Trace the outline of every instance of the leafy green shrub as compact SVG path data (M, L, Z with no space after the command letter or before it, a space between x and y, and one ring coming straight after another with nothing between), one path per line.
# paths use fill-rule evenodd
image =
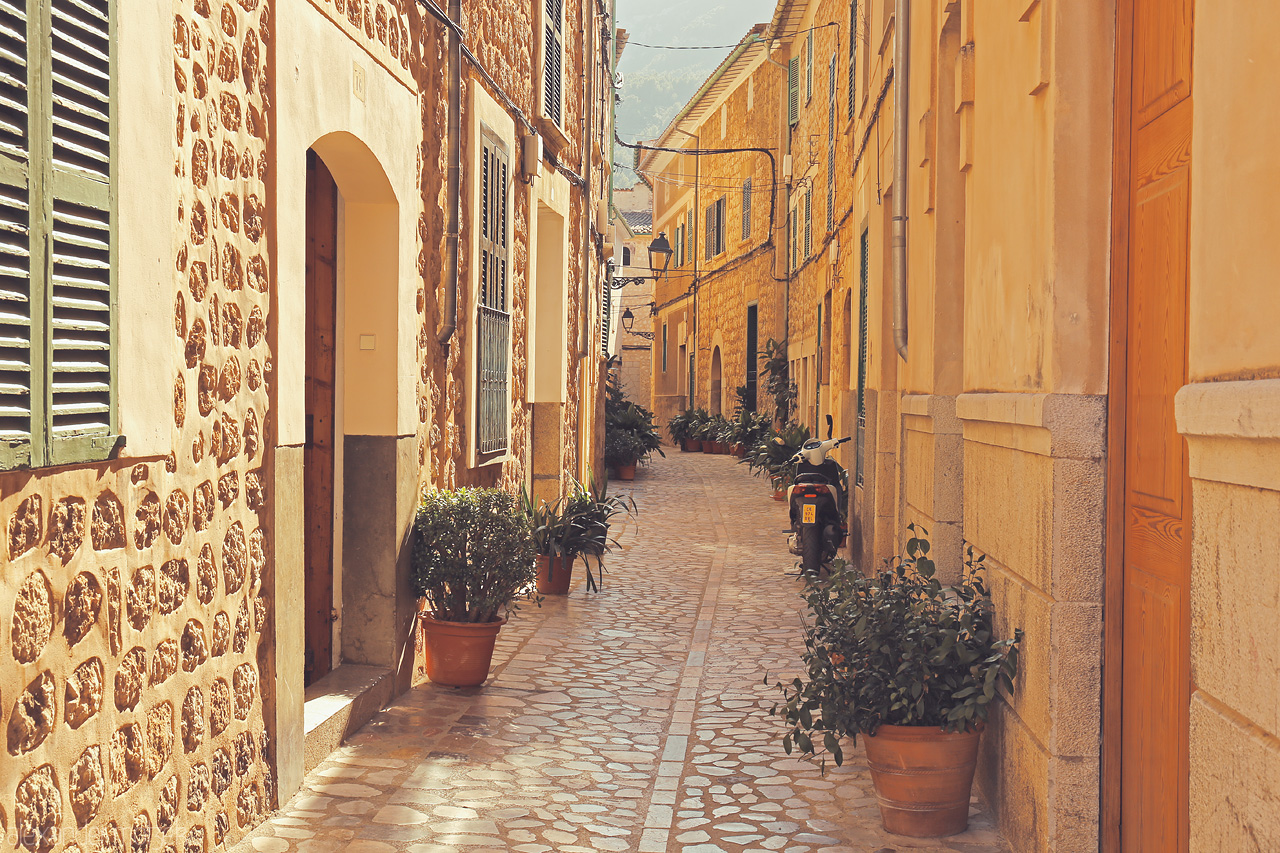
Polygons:
M940 728L947 731L966 731L986 720L999 688L1011 691L1016 676L1021 629L1010 639L998 640L994 628L994 611L982 574L983 557L969 547L964 573L958 586L944 586L936 579L925 531L912 525L905 556L886 561L886 568L869 578L852 566L837 566L828 584L810 586L804 596L814 621L806 627L804 660L808 675L780 685L784 701L773 709L791 728L783 739L784 750L814 754L819 748L813 740L821 736L821 747L842 763L841 737L875 733L880 724Z
M528 521L515 497L496 489L463 488L451 491L438 490L425 493L415 515L411 578L416 595L426 599L428 608L438 620L459 622L491 622L499 618L500 611L512 612L517 598L526 593L535 580L534 541Z
M781 431L769 430L760 441L748 449L747 454L740 462L747 464L755 476L766 475L775 491L790 485L795 475L796 465L792 460L803 444L811 437L807 426L796 424L784 425Z
M615 468L622 466L634 465L638 462L645 460L652 449L645 440L635 433L622 431L607 432L604 447L604 462L609 466Z

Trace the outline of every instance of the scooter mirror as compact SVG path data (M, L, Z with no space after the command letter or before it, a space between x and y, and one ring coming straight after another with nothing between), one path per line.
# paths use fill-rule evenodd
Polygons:
M833 417L830 413L826 415L827 433L827 437L829 441L833 436Z

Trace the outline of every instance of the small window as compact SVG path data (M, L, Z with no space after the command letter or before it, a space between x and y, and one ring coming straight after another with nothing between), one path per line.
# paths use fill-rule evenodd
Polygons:
M662 327L661 365L662 372L666 373L668 369L668 326L665 322Z
M622 261L624 267L631 267L631 248L624 245Z

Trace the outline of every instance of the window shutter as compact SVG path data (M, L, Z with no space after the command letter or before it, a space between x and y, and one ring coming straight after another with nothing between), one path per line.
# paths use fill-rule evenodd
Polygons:
M612 284L608 276L601 278L602 285L601 302L601 355L609 356L609 342L611 327L612 301Z
M826 226L828 232L834 231L835 219L835 135L837 76L838 61L837 56L833 52L829 65L828 144Z
M749 178L743 182L742 197L742 240L749 240L751 235L752 201L752 180Z
M813 90L814 48L814 31L810 28L807 39L806 60L806 102L812 98Z
M113 336L114 266L111 171L112 25L106 3L83 0L51 0L51 99L47 106L51 120L52 194L52 229L47 239L49 278L47 285L49 378L48 419L52 463L71 462L84 455L84 436L108 437L114 428Z
M848 118L853 118L855 111L855 77L857 34L858 0L851 0L850 7L848 70L847 68L848 85L847 102Z
M716 255L726 251L727 233L727 197L723 196L716 202Z
M714 203L706 208L704 228L705 232L704 249L704 260L710 261L714 255L714 225L715 207Z
M32 322L41 315L33 306L30 269L30 215L26 173L28 160L27 27L25 0L0 0L0 468L30 463L32 424Z
M804 202L804 257L806 260L811 257L812 247L812 189L806 191Z
M686 222L685 231L687 243L686 250L686 262L696 262L696 229L694 225L694 214L691 208L686 213Z
M790 59L788 70L788 103L789 125L793 126L798 123L799 105L799 58Z
M553 121L556 126L562 126L562 82L563 69L562 65L564 36L563 31L563 0L545 0L544 85L544 115Z

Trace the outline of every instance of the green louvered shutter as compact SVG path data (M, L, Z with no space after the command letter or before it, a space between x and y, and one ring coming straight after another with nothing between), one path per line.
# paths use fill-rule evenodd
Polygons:
M810 259L812 252L812 189L806 191L804 201L804 260Z
M48 384L46 395L51 464L59 464L97 457L110 448L115 427L114 382L114 288L113 191L111 173L114 78L112 64L113 24L110 0L50 0L51 43L48 98L42 106L48 112L41 118L51 126L48 179L49 231L45 239L49 277L46 283Z
M30 271L31 246L28 177L29 152L28 125L27 0L0 0L0 469L30 464L32 453L33 403L39 400L32 392L33 358L33 322L39 321L42 311L33 301Z
M557 126L562 126L563 114L563 57L564 41L563 0L545 0L544 40L543 114Z
M815 39L814 35L814 31L810 28L807 39L806 60L806 103L812 98L813 90L814 50L815 48L814 43Z
M855 76L856 58L858 5L857 0L851 0L850 7L848 66L847 72L848 82L847 104L848 118L853 118L855 111Z
M793 126L798 123L799 113L799 57L790 60L788 68L788 105L789 125Z
M742 189L742 217L741 240L749 240L751 236L752 214L752 179L748 178L743 182Z
M696 263L696 229L694 223L694 214L691 207L686 213L686 225L685 230L687 242L686 251L686 261L692 263Z

